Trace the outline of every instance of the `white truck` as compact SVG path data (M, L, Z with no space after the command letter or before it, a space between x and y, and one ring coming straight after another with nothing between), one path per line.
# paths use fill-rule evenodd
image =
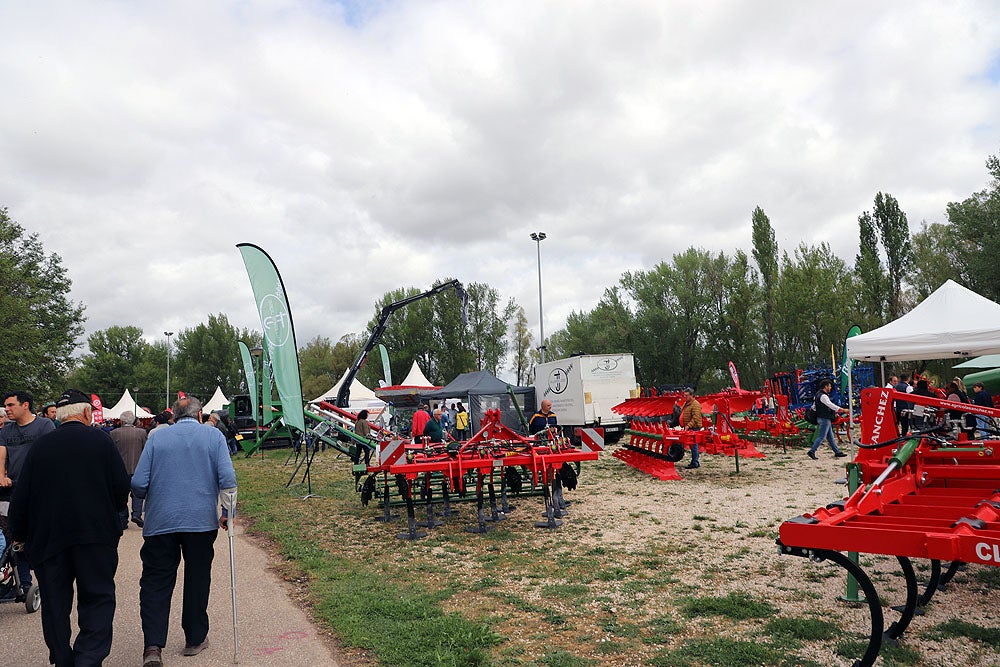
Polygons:
M603 355L581 355L540 364L535 367L535 390L536 406L540 406L543 399L550 399L559 424L569 436L573 434L573 427L604 427L606 443L614 443L623 435L627 424L621 416L612 412L611 408L629 398L638 396L633 354L626 353Z

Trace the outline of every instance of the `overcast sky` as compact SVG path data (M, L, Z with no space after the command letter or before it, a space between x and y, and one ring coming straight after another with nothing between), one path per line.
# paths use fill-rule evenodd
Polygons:
M539 331L535 230L549 235L541 245L546 333L562 327L571 310L589 310L624 271L648 268L692 246L728 253L751 250L751 211L759 204L771 218L782 251L825 241L851 265L857 250L857 218L881 190L897 197L915 232L922 221L945 222L945 206L987 186L986 157L1000 152L1000 4L993 2L759 2L421 1L356 3L243 0L230 2L0 1L0 206L62 259L73 282L72 298L86 305L87 333L116 324L138 324L151 339L207 321L208 313L225 312L234 326L260 328L237 242L256 242L275 259L287 288L300 346L318 334L334 339L363 329L386 290L411 286L427 289L439 277L489 283L524 306L531 328Z

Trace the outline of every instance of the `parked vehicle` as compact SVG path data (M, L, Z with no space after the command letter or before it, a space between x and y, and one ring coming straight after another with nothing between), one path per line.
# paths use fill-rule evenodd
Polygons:
M627 424L623 417L612 412L611 408L629 398L638 396L633 354L626 353L605 355L580 355L536 365L535 383L536 405L541 405L542 400L547 399L551 401L560 425L568 435L573 435L575 427L604 427L606 443L616 443L624 433Z

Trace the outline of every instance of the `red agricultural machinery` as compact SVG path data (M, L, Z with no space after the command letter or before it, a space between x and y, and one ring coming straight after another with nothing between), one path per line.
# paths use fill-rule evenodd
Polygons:
M871 617L871 634L864 654L854 665L865 667L874 664L883 643L896 643L913 618L951 578L963 562L1000 566L1000 440L988 439L1000 435L996 420L1000 409L899 392L890 389L874 388L862 391L861 441L855 461L848 466L849 476L858 486L848 497L782 523L779 532L779 553L809 558L816 562L829 561L844 567L861 587ZM877 589L857 560L841 552L896 556L905 579L907 592L900 619L886 628ZM931 575L921 593L911 559L930 559ZM897 415L908 416L912 430L900 437ZM951 563L943 574L943 562Z
M534 524L541 528L558 528L567 504L563 496L563 488L574 489L580 462L597 459L603 448L599 434L582 433L582 446L578 449L554 429L529 437L523 436L501 423L500 410L488 410L481 420L481 429L465 442L432 443L395 437L388 433L370 442L375 454L374 459L356 466L358 478L368 475L359 486L362 503L366 506L379 492L380 481L383 511L380 521L392 521L390 497L393 487L406 504L408 529L397 537L416 540L427 535L426 531L418 531L417 526L432 528L442 525L434 515L434 491L440 486L441 517L454 516L451 504L454 495L464 497L473 489L478 504L477 525L467 528L471 532L483 533L488 531L487 522L504 520L511 507L508 502L508 491L519 493L525 483L542 490L545 507L544 521ZM415 515L415 497L417 493L426 503L426 520L418 522ZM487 495L489 499L489 511L483 509Z
M753 443L741 436L730 415L750 409L761 396L760 392L750 392L732 389L723 392L698 397L704 415L708 410L710 417L704 417L702 430L686 430L673 427L670 418L681 395L673 393L629 399L613 407L613 411L624 416L630 425L625 432L630 436L629 442L621 446L613 455L628 464L661 480L682 480L674 465L684 457L684 451L697 444L702 454L733 457L739 472L739 458L763 458L764 454L757 450Z

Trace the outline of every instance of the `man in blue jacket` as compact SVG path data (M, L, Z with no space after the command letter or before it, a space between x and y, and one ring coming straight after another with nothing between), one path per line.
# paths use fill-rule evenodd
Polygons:
M158 667L162 664L161 651L166 644L171 597L181 556L185 564L182 619L185 641L184 656L198 655L206 646L209 623L207 612L215 538L220 527L225 529L230 508L224 505L219 516L220 493L224 499L231 492L235 495L236 479L225 438L218 429L200 423L202 405L198 399L189 396L180 399L172 406L176 424L151 433L137 465L131 485L134 495L145 499L144 544L140 551L143 569L140 581L140 614L144 638L143 667Z

